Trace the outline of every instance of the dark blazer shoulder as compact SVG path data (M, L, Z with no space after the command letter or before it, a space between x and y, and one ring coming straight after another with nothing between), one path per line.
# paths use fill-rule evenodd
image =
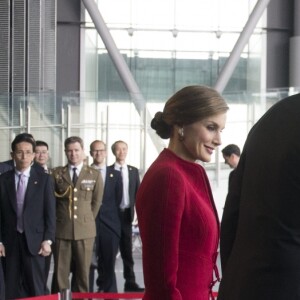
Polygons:
M134 170L138 172L140 170L136 167L131 165L127 165L128 169L130 170Z
M120 174L120 171L115 169L114 166L115 165L110 165L112 166L108 166L106 167L107 173L110 172L117 174Z
M8 171L13 169L13 166L8 164L4 162L0 162L0 175Z
M50 176L48 173L46 173L42 167L39 168L32 166L30 170L30 176L40 177L42 178L46 178Z

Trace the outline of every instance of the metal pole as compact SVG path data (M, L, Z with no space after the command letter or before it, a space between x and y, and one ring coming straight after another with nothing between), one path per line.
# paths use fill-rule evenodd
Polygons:
M30 133L31 125L31 108L29 104L27 107L27 132Z
M132 99L138 113L142 112L146 106L146 102L126 62L123 57L120 53L107 27L95 1L93 0L82 0L86 8L89 13L91 18L94 23L95 27L103 41L110 56L125 86ZM156 148L159 152L166 146L153 131L149 130L148 132ZM151 119L151 113L147 110L148 119Z
M64 289L61 291L60 298L62 300L72 300L72 295L70 289Z
M66 128L65 119L65 110L62 104L61 109L61 139L63 147L62 145L61 150L62 165L65 165L65 158L64 145L65 137L66 139L65 132L65 126Z
M221 93L222 93L226 86L239 60L241 54L243 50L254 30L257 23L262 15L270 0L258 0L252 12L249 17L247 22L234 47L230 55L221 71L214 88Z

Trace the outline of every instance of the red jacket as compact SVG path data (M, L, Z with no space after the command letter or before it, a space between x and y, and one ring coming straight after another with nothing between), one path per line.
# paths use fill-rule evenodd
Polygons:
M219 236L219 222L208 179L205 171L202 166L181 159L169 150L165 148L146 173L137 194L136 206L140 231L143 245L143 266L145 285L145 293L144 300L208 300L213 278L213 270L215 266Z

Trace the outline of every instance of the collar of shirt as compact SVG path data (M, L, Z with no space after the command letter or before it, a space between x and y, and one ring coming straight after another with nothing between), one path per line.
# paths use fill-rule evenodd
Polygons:
M99 171L102 177L103 181L103 183L105 183L106 175L106 169L107 171L106 166L107 165L98 166L94 164L92 164L91 167Z
M72 165L69 164L68 167L70 173L74 172L73 171L73 168L76 168L77 170L77 175L79 175L79 173L80 173L83 166L83 162L81 163L80 164L76 166Z
M97 166L99 165L91 164L91 167L97 170L103 170L107 167L105 165Z
M19 177L20 174L23 173L24 177L25 184L27 187L28 179L29 181L31 167L28 168L23 172L21 172L15 169L15 187L17 191L17 189L18 183L20 178Z
M26 171L20 172L19 170L15 169L15 172L16 176L19 176L21 173L24 174L25 177L29 178L30 176L31 165L30 167L25 170Z
M116 162L115 163L115 167L114 168L119 171L120 171L121 166L123 169L123 170L127 169L127 164L124 164L122 165Z

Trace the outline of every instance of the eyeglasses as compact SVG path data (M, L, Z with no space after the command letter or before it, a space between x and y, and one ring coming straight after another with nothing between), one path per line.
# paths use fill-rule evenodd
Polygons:
M101 149L97 150L91 150L92 153L102 153L106 151L106 149Z
M35 154L39 155L43 154L44 155L48 153L48 151L46 150L42 150L44 151L36 151Z
M34 153L30 151L21 151L19 150L14 152L16 156L20 156L18 157L25 156L30 156Z

